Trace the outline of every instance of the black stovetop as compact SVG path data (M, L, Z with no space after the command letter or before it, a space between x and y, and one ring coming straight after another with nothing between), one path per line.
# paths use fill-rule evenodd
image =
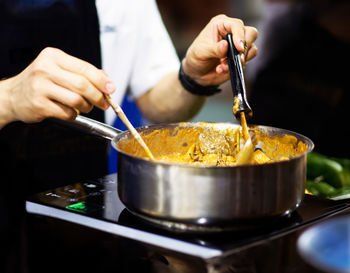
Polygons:
M218 232L187 232L170 231L143 220L128 211L118 198L117 189L117 176L113 174L96 180L84 181L37 194L26 201L26 212L52 217L137 241L205 259L209 259L222 256L226 256L241 249L285 235L309 225L350 209L350 203L343 201L335 201L306 195L300 206L290 215L269 221L268 224L256 226L256 228L239 228Z

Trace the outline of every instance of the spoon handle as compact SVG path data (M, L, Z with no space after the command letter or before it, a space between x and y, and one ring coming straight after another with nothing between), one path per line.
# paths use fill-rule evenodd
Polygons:
M110 95L104 94L105 97L109 104L110 104L117 115L122 121L129 130L130 131L132 135L143 148L150 159L154 160L154 156L152 154L150 150L140 135L133 126L128 119L124 113L121 107L111 99Z
M232 109L237 120L240 120L241 115L239 113L244 112L246 117L248 118L252 116L252 112L251 108L248 103L246 96L245 82L244 79L243 70L238 50L235 47L232 38L232 34L228 33L226 37L229 46L227 55L231 82L231 85L234 98L234 103L238 105Z

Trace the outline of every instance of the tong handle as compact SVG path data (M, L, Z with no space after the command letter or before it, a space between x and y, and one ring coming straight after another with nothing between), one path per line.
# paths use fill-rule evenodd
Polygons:
M234 109L234 114L236 119L240 120L240 113L243 111L248 119L252 116L252 111L248 103L246 96L246 92L244 79L243 70L240 57L238 51L234 45L232 38L232 34L230 32L226 37L229 47L227 56L229 67L230 76L233 95L234 97L234 101L239 100L239 104L236 112Z

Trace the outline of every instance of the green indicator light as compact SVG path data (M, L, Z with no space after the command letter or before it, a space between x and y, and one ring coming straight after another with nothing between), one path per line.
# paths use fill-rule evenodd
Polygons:
M104 208L104 206L100 206L96 204L89 202L87 202L83 201L85 202L80 202L69 205L65 207L66 209L82 213L86 214L89 213L93 212L98 211Z
M86 202L80 202L78 203L77 203L66 206L66 210L67 209L79 212L86 213L87 213L87 207L85 203Z

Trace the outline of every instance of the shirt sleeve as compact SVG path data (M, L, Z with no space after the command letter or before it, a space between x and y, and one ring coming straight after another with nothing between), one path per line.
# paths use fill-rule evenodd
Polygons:
M143 0L143 16L139 17L139 29L136 40L137 44L130 80L129 87L133 98L138 97L150 89L163 77L170 72L177 71L179 68L179 60L171 40L163 22L157 6L155 0Z

